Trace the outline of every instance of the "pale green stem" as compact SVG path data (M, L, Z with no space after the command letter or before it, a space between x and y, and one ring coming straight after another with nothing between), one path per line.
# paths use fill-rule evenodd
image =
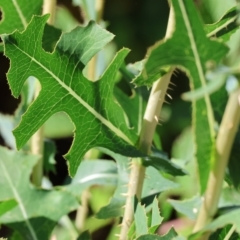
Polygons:
M225 236L224 240L229 240L236 229L236 227L237 226L233 225L226 236Z
M59 220L60 225L64 227L68 232L71 236L71 240L73 240L77 239L77 238L79 234L73 223L70 218L66 215L62 217L61 216L60 222Z
M44 131L42 126L32 137L31 140L31 150L32 154L41 156L38 162L35 166L33 170L32 177L32 181L35 185L40 187L42 182L43 170L43 156L42 158L43 152L43 140L44 138L43 133ZM51 15L49 19L48 20L48 24L53 24L54 22L55 8L56 4L56 0L46 0L44 1L43 10L43 14L45 14L50 13ZM39 82L36 82L35 97L34 95L35 100L39 94L41 87Z
M78 209L77 212L76 216L75 225L76 227L79 232L83 232L85 227L85 221L88 215L88 202L90 194L88 189L86 190L84 190L81 195L81 204Z
M96 76L96 71L97 59L97 55L95 55L89 62L87 67L88 67L87 71L88 75L88 78L93 81L96 81L98 76ZM96 13L97 19L96 17L96 22L99 23L101 21L104 7L104 0L96 0L95 5ZM91 19L87 19L88 21Z
M43 15L45 14L49 14L50 12L50 16L47 23L50 25L53 25L55 20L55 16L56 6L57 1L55 0L44 0L43 9Z
M239 126L240 120L240 87L237 90L231 93L227 104L221 124L219 130L216 142L216 159L211 170L208 182L206 191L204 197L203 203L199 212L198 216L193 232L196 232L202 229L205 225L211 221L215 214L217 210L218 202L220 197L224 176L232 146ZM199 239L207 239L205 236Z
M170 72L165 75L160 79L154 83L152 88L144 116L142 128L140 133L139 144L139 150L149 155L151 147L154 133L156 128L163 103L173 70L171 68ZM140 200L145 176L145 168L142 164L142 159L133 159L131 165L131 169L128 189L124 214L121 226L120 236L119 240L124 240L128 239L128 232L133 220L134 211L133 200L135 195L139 201ZM171 6L167 31L165 38L166 39L170 37L173 31L174 27L174 14L173 9Z

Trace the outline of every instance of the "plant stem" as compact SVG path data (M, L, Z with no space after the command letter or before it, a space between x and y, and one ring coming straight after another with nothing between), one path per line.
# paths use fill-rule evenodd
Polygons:
M205 194L203 203L200 210L193 232L196 232L202 229L214 216L216 212L224 178L225 171L228 161L233 143L239 126L240 118L240 87L237 90L231 93L226 107L222 121L220 126L219 131L216 142L216 159L211 170ZM200 239L205 239L204 237Z
M225 236L224 240L229 240L236 229L236 227L237 226L233 225L226 236Z
M76 215L75 225L76 227L79 232L83 232L84 230L85 225L85 221L88 215L88 202L90 194L88 189L86 189L86 190L82 192L81 197L81 204L78 209Z
M156 127L158 123L158 118L160 114L170 80L173 70L171 68L170 72L165 75L160 79L154 83L150 94L147 106L145 111L142 128L140 133L139 144L138 146L140 151L144 153L149 154L151 148L153 137ZM142 164L142 160L138 158L139 159L133 159L131 165L131 169L128 190L125 208L120 235L120 240L126 240L130 226L133 220L134 211L133 200L135 195L139 201L141 198L141 194L144 181L145 173L145 168ZM165 39L169 38L173 32L174 26L174 12L171 6L168 25L166 34Z
M46 14L50 13L50 16L47 23L50 25L53 25L55 20L56 1L57 2L58 1L54 0L44 0L43 9L43 15Z
M31 152L35 155L39 155L40 157L39 161L38 162L33 169L32 177L32 181L35 185L40 187L42 182L43 170L43 156L42 158L43 152L43 144L44 146L43 137L44 139L43 133L44 131L42 126L32 137L31 140ZM46 0L44 1L43 10L43 14L51 13L49 20L48 18L48 24L53 24L54 22L55 14L55 10L56 0ZM34 99L36 99L39 94L41 87L39 82L36 82L36 86Z
M97 54L89 61L88 65L88 69L87 74L88 72L88 78L93 81L96 81L98 76L96 76L96 71L97 59L98 55ZM101 21L103 13L104 5L105 0L96 0L95 4L96 18L96 22L99 23ZM90 19L87 19L87 21L90 21Z

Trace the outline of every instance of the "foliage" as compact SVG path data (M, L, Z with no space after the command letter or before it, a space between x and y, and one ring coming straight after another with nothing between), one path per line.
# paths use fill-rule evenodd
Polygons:
M225 13L217 22L204 25L201 18L214 19L214 14L207 8L211 5L203 0L200 6L189 0L176 0L168 1L171 7L166 37L148 49L145 58L131 64L124 63L130 51L124 47L117 51L112 40L114 35L103 28L108 24L102 20L103 2L99 0L91 1L75 0L71 3L82 10L82 26L67 8L56 7L52 1L2 0L0 4L2 18L0 22L1 49L10 62L7 79L12 95L17 98L21 97L21 102L12 116L0 113L0 134L6 147L0 147L0 169L2 174L0 180L0 224L5 226L9 233L2 236L11 239L75 239L84 240L93 239L99 230L98 239L115 239L119 235L121 240L130 239L148 240L155 239L206 239L206 232L211 232L210 239L239 239L240 230L239 193L240 120L239 59L239 41L232 41L239 33L239 3L228 9L223 9ZM55 185L54 179L59 173L57 157L60 150L54 138L62 138L73 135L73 140L67 153L63 156L67 160L68 175ZM170 107L161 104L167 96L172 74L176 93L188 78L190 90L186 88L173 99ZM192 116L187 116L183 101L177 98L181 95L183 100L191 101ZM49 14L41 16L42 5L49 7ZM39 174L42 183L38 187L33 177ZM55 8L56 14L55 24L50 25L49 16L55 14ZM182 122L173 116L177 112L186 119ZM157 123L163 118L162 126L155 130ZM33 150L34 143L38 149L37 156ZM187 224L181 229L187 217ZM100 234L100 230L104 232L104 238ZM43 136L53 138L44 140ZM168 146L169 138L173 143ZM213 208L207 209L208 203ZM44 144L44 150L39 149ZM35 136L39 137L36 143Z

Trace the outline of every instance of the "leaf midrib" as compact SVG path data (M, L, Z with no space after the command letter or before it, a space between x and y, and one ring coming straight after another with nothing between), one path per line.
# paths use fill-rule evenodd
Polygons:
M95 173L97 174L93 174L89 176L84 177L81 179L73 183L85 183L93 180L100 179L105 179L109 178L110 179L115 179L113 178L117 179L118 174L116 173Z
M234 16L234 17L225 22L224 24L218 27L212 31L207 34L207 37L211 37L218 33L220 31L225 28L230 24L234 22L237 18L237 16Z
M121 138L126 142L131 145L134 145L134 143L121 131L116 127L109 121L100 114L86 102L78 95L68 86L65 83L46 67L38 61L33 57L29 55L29 54L25 52L15 44L13 42L9 41L13 45L21 52L37 64L54 78L66 91L76 99L77 99L80 104L81 104L90 112L102 123L106 126L114 133Z
M185 6L182 0L178 0L179 4L182 14L183 18L187 31L187 32L190 42L191 47L194 57L198 72L202 86L205 87L207 85L205 80L204 73L201 63L200 58L195 41L194 36L189 19L188 18L186 11ZM214 118L212 109L210 99L208 95L205 95L204 98L206 103L207 111L207 116L209 124L210 129L210 133L213 138L214 136Z
M27 26L27 22L24 16L24 15L21 10L16 0L12 0L12 2L18 14L24 28L28 27Z
M14 196L18 203L24 219L31 235L33 239L34 240L38 240L38 238L34 230L34 229L28 219L29 218L27 214L27 212L21 198L16 189L14 186L13 182L12 182L8 172L7 169L2 161L0 162L3 170L3 174L4 174L7 180L12 191Z

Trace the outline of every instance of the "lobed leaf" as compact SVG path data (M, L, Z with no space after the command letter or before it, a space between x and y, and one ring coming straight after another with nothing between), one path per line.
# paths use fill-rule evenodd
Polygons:
M37 163L37 157L20 153L13 152L2 147L0 147L0 167L2 175L0 179L1 190L0 195L0 201L4 201L10 199L15 199L18 205L0 217L0 223L7 225L20 233L23 238L27 240L48 239L53 228L62 216L76 209L78 205L77 199L73 195L61 190L58 191L54 190L50 191L39 189L37 189L31 185L29 181L33 166Z
M203 25L192 1L190 0L178 0L172 2L175 15L175 30L170 38L163 42L162 41L158 43L150 49L147 55L149 56L145 65L144 71L146 78L145 84L152 84L148 82L148 75L153 75L159 73L162 68L170 65L179 67L185 70L190 79L190 84L191 90L197 89L202 87L206 87L206 78L205 80L206 65L211 62L218 63L221 59L228 51L227 47L221 43L207 38L204 31ZM193 101L193 123L195 139L195 144L196 157L198 161L201 189L202 193L205 190L210 169L211 162L214 158L215 153L214 120L212 107L209 96L205 94L203 99ZM135 82L137 84L137 78Z
M113 97L114 77L128 52L128 49L122 49L116 56L99 81L95 82L91 82L86 79L82 72L84 66L93 56L97 52L102 48L112 39L113 35L100 28L97 24L90 22L86 28L79 27L68 33L63 34L57 44L53 53L47 53L41 48L41 43L44 27L48 17L47 15L42 17L34 17L26 30L22 33L16 32L11 35L5 35L3 39L5 46L5 54L11 59L11 67L7 75L12 92L15 97L19 96L23 85L28 76L34 76L40 81L42 89L38 97L23 116L20 125L13 131L16 138L17 147L21 148L28 140L47 119L56 112L63 111L67 113L73 122L75 126L74 140L71 149L65 157L69 162L69 169L70 175L74 175L82 158L86 151L96 146L106 147L115 152L131 156L137 156L142 155L132 146L137 142L137 137L135 133L127 128L124 118L124 114L119 105L115 102Z

